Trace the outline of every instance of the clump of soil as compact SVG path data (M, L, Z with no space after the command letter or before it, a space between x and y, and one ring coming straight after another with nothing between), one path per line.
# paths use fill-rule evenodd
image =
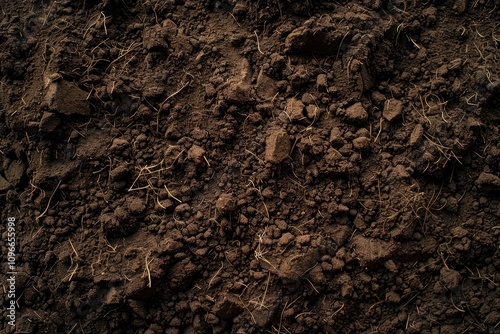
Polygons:
M61 1L4 3L0 5L0 134L0 202L3 222L14 216L17 221L17 328L2 323L2 332L37 333L400 333L493 333L500 328L499 278L500 192L500 39L498 1L419 1L193 1L65 0ZM6 284L6 260L2 260L2 285ZM5 232L2 236L2 255L7 250Z

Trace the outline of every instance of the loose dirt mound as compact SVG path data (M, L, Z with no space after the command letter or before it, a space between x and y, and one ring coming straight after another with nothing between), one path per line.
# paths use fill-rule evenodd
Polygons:
M3 222L16 217L17 248L16 253L17 333L492 333L500 330L499 259L500 209L500 4L497 0L398 1L298 1L80 0L4 2L0 6L0 133L0 202ZM7 258L2 258L2 285L7 292ZM2 254L7 254L7 233L2 236ZM15 332L3 321L2 332Z

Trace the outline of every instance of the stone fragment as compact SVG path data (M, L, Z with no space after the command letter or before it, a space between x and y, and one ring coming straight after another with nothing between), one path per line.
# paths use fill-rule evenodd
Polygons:
M291 142L289 137L287 133L281 129L270 134L266 140L265 160L269 162L274 164L278 164L287 158L290 152L291 146Z
M399 100L395 99L390 99L385 101L383 112L383 117L390 122L392 122L399 118L402 114L403 108L403 102Z
M346 109L345 113L345 117L348 121L357 122L362 122L367 120L368 118L368 114L361 102L357 102Z

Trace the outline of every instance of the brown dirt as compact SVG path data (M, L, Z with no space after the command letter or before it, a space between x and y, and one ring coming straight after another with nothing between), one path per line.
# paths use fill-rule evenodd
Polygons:
M499 257L500 213L500 3L496 0L399 1L191 0L144 0L22 1L0 3L0 135L0 203L3 223L11 216L17 219L17 333L492 333L500 331ZM6 292L8 267L3 256L1 282ZM2 321L1 332L10 333L14 329ZM6 232L2 236L2 254L6 254Z

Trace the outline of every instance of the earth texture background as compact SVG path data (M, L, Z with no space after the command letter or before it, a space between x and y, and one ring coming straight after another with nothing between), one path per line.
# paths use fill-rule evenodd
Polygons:
M500 211L500 1L492 0L401 1L397 0L320 1L268 0L212 1L174 0L1 1L0 8L0 204L2 211L2 303L8 307L7 217L16 218L16 329L2 321L1 333L433 333L495 333L500 331L499 257Z

